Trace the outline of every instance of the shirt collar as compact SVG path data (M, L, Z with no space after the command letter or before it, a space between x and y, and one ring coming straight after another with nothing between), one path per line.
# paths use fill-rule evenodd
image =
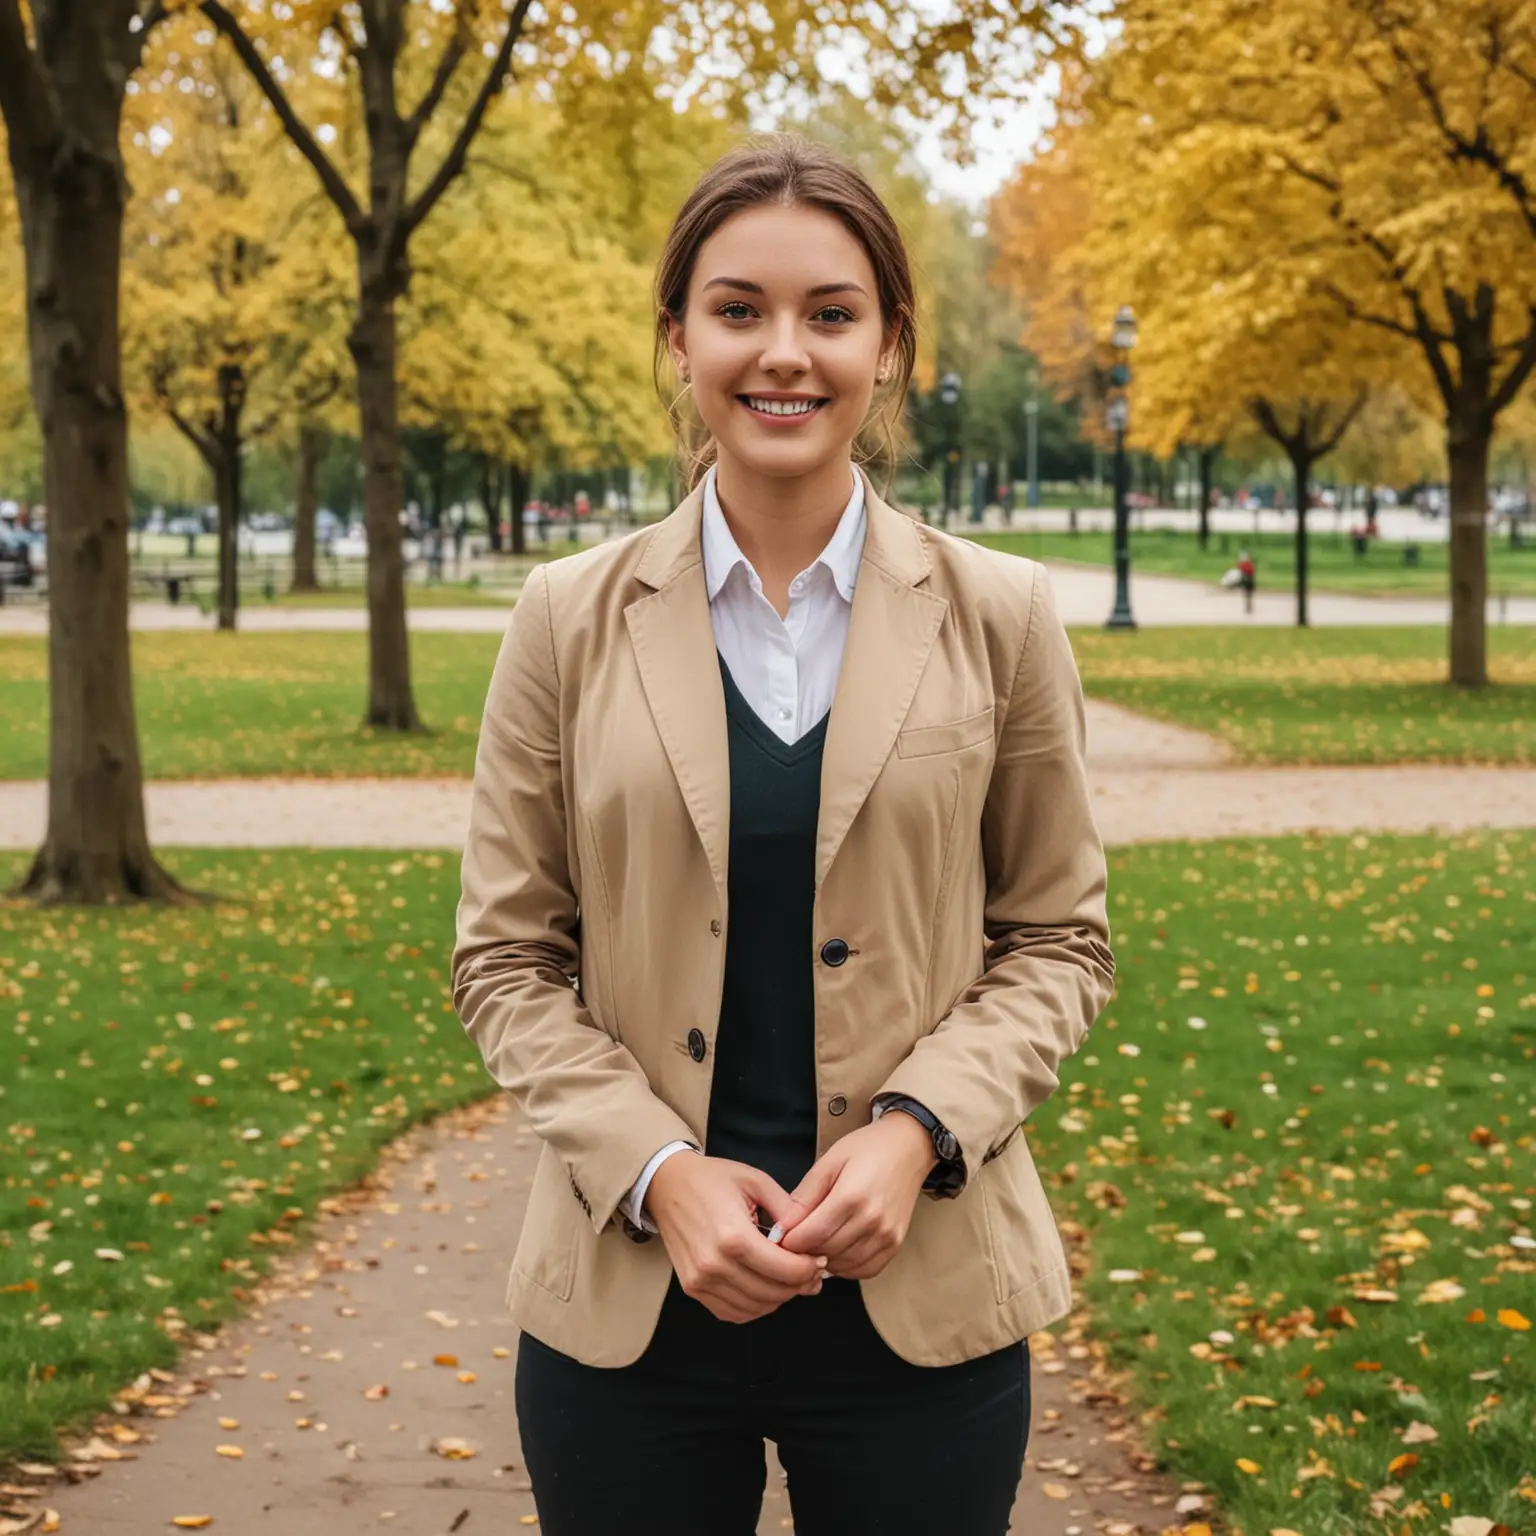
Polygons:
M866 525L865 495L862 477L854 471L852 492L831 538L814 564L826 567L843 599L851 604L863 548ZM705 479L701 531L707 591L711 603L738 563L752 570L750 562L740 549L726 521L716 488L716 467L711 465Z

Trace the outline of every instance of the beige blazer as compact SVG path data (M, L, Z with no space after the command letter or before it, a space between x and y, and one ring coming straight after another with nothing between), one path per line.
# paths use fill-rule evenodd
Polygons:
M996 1350L1066 1314L1071 1300L1064 1252L1021 1123L1050 1096L1112 990L1103 857L1085 777L1083 700L1073 658L1042 567L935 531L884 504L866 481L868 528L824 751L816 859L813 949L820 1153L869 1120L873 1095L899 1090L926 1104L960 1139L969 1181L955 1199L920 1196L901 1252L878 1277L859 1282L874 1327L909 1362L940 1366ZM624 1366L650 1341L672 1271L663 1241L645 1241L615 1210L653 1152L672 1138L704 1143L726 950L729 765L726 716L701 557L701 490L661 523L533 571L511 618L490 683L478 749L451 976L455 1006L486 1063L544 1143L512 1267L507 1303L521 1328L589 1365ZM833 968L818 953L831 936L846 940L850 958ZM700 1062L686 1044L696 1027L708 1043Z

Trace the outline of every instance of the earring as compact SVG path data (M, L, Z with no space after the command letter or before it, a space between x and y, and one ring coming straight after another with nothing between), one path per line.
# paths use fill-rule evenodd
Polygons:
M690 383L690 372L687 366L685 365L679 368L679 374L681 381L685 384Z

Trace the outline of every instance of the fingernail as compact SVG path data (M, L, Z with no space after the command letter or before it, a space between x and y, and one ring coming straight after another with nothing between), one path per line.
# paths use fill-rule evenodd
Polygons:
M766 1235L769 1242L777 1244L781 1239L783 1235L782 1223L776 1222Z
M828 1265L829 1261L827 1256L817 1256L816 1263L819 1269L825 1269Z

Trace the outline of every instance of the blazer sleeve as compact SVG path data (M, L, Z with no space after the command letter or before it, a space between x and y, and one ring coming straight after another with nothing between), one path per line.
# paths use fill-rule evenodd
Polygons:
M1059 1064L1077 1050L1113 992L1114 970L1107 919L1105 854L1093 819L1085 761L1085 724L1081 685L1068 640L1042 567L1033 566L1028 621L1006 709L981 825L986 878L984 969L929 1035L922 1039L879 1089L918 1099L954 1133L972 1173L1057 1087Z
M451 978L454 1006L495 1080L511 1094L534 1131L561 1156L597 1230L603 1230L656 1148L674 1140L696 1141L692 1128L654 1093L640 1063L596 1022L573 985L579 971L579 911L570 871L560 728L560 693L547 571L535 566L513 611L491 678L476 756L470 824L463 860Z

